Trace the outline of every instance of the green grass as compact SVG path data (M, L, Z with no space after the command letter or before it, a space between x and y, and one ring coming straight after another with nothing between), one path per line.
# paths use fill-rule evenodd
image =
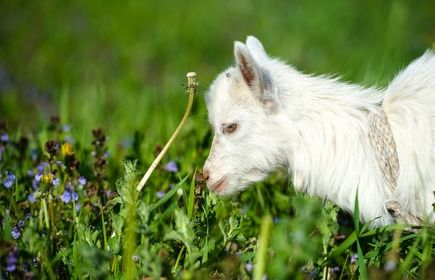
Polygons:
M374 230L342 214L334 205L295 192L284 173L279 171L236 197L222 200L205 190L198 174L208 153L212 137L202 96L215 75L232 63L232 42L252 34L260 38L271 55L283 58L304 72L321 74L338 73L346 80L366 85L385 86L398 70L435 43L434 1L278 1L273 3L264 1L57 1L1 1L0 6L0 120L7 121L7 128L0 131L9 135L9 141L0 142L5 149L0 160L0 278L49 278L99 279L138 278L196 279L261 278L265 273L269 279L346 279L421 278L432 279L434 269L434 228L426 227L415 233L396 225ZM141 193L135 193L134 187L154 158L158 146L165 143L181 118L187 99L183 86L187 71L198 72L200 94L195 99L192 114L176 141ZM9 189L3 186L8 170L17 177ZM50 154L45 146L50 139L62 144ZM163 168L172 159L180 169L174 173ZM38 172L44 175L35 190L31 184ZM102 128L107 138L91 133L95 128ZM78 199L63 203L65 192ZM60 122L50 122L52 115L60 115ZM87 178L86 184L80 188L79 176ZM49 173L60 180L55 187ZM31 203L27 197L32 193L36 201ZM68 150L67 142L73 142L72 150ZM47 162L42 171L37 168ZM81 161L77 167L73 159Z

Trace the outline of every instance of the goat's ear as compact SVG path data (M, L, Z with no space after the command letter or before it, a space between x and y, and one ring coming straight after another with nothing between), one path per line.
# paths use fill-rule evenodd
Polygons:
M270 108L271 103L275 103L274 97L276 91L269 76L260 66L251 54L249 49L242 43L236 41L234 45L234 53L235 57L236 65L240 72L245 82L249 87L254 94L264 103Z
M252 36L248 36L246 41L246 45L253 58L260 63L263 61L267 60L269 58L262 44L256 37Z

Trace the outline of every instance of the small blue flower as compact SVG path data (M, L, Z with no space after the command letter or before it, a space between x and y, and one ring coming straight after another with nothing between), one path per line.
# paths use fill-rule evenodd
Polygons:
M107 159L110 155L111 154L107 151L106 151L103 156L103 158L106 158Z
M156 191L156 195L159 199L163 198L163 197L166 193L163 191L158 191L157 193Z
M1 134L0 137L0 141L3 142L7 142L9 141L9 137L7 133L6 134L5 132Z
M394 260L387 260L384 266L384 270L387 272L391 272L395 270L397 266L397 262Z
M64 124L62 128L63 132L69 132L71 129L71 125L69 124Z
M86 178L85 178L82 176L81 175L78 179L78 184L82 186L86 185L87 181Z
M52 180L53 187L54 186L58 186L60 182L60 179L56 177Z
M106 190L105 192L105 196L108 198L110 198L110 197L112 194L111 190Z
M31 169L27 170L27 174L29 177L33 177L34 175L33 171L34 170Z
M17 226L20 228L23 228L25 224L26 223L22 220L19 220L18 224L17 222Z
M6 270L9 272L12 272L16 270L16 266L18 259L18 254L16 250L10 252L9 253L6 260L7 266Z
M68 203L73 201L77 201L78 199L78 193L72 190L71 186L69 185L68 185L63 193L61 197L61 199L64 203Z
M34 180L39 183L41 181L42 175L43 174L39 173L35 175Z
M30 193L27 198L29 202L33 204L34 202L35 204L36 200L34 193Z
M13 264L8 264L6 270L9 272L14 272L16 269L16 264L12 263Z
M46 167L49 165L48 162L44 162L46 161L42 162L37 166L37 168L39 173L43 173Z
M78 199L78 193L74 191L71 193L71 196L72 200L77 201Z
M76 211L79 212L82 206L80 203L77 203L75 206Z
M254 267L254 265L250 262L249 262L245 264L245 268L248 272L252 272L252 271Z
M40 183L40 182L35 179L33 179L32 182L32 187L35 191L37 189Z
M176 162L171 160L171 161L168 162L164 167L165 170L169 172L175 173L179 171L179 170L178 166Z
M21 235L21 234L18 228L15 226L11 232L11 234L13 238L14 239L18 239Z
M65 203L69 203L71 200L71 195L70 191L66 190L65 190L62 195L61 198L61 200Z
M3 182L4 187L8 189L12 186L16 179L15 175L11 172L7 172L7 174L6 178Z
M357 262L358 258L358 255L357 254L353 254L352 256L351 254L350 263L352 264L356 262Z

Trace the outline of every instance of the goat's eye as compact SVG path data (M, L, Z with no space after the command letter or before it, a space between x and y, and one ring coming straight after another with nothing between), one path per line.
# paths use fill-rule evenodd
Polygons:
M226 134L230 134L234 132L235 132L236 128L237 130L238 125L236 123L232 123L234 124L224 125L223 130L224 133Z

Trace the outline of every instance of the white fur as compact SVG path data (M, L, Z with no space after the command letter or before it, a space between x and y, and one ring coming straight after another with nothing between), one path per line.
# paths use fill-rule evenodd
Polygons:
M207 186L213 190L218 182L223 182L215 192L222 195L228 195L246 188L249 184L264 179L269 172L279 167L286 167L293 178L295 189L332 201L345 210L352 213L357 189L361 220L379 226L394 222L385 208L386 201L397 200L405 212L418 217L434 221L433 209L435 184L435 55L429 51L412 63L396 77L386 89L367 88L342 82L335 78L304 75L281 61L268 57L261 43L250 35L245 44L235 42L236 66L229 68L218 76L211 86L206 98L210 122L215 131L212 147L204 168L207 174ZM386 187L368 138L369 123L367 115L369 111L376 112L381 105L386 113L396 142L400 166L400 172L396 189L391 193ZM232 133L225 133L224 128L230 124L237 124L237 129Z

